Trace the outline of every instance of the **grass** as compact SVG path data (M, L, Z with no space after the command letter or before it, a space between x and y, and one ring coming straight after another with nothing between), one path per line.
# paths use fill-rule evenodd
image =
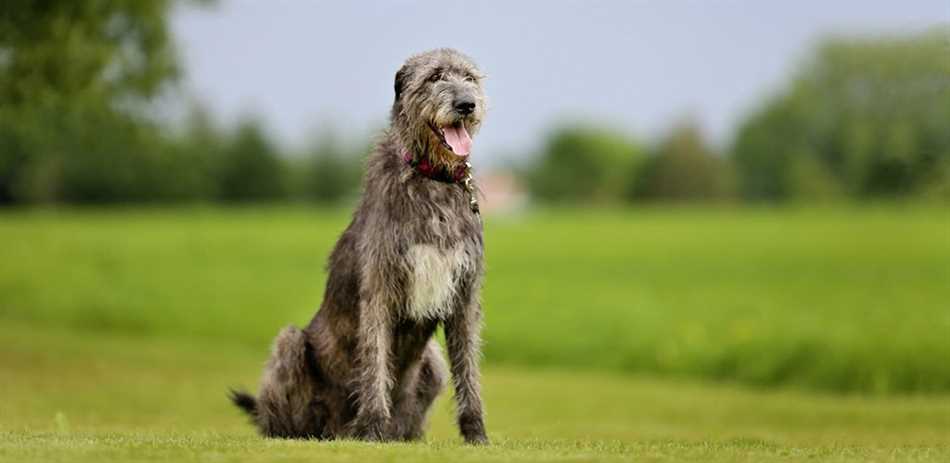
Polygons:
M484 386L491 447L465 447L455 433L448 393L436 404L426 443L377 445L350 441L322 442L261 439L223 396L228 387L255 384L271 338L285 323L305 324L322 296L324 258L347 220L346 213L296 208L6 211L0 215L0 422L0 462L227 461L711 461L950 461L950 364L950 311L950 221L944 209L891 207L817 210L730 210L542 211L526 217L492 218L486 224L489 272L484 295L487 314Z
M881 397L824 395L791 390L765 391L724 384L714 385L604 373L489 367L485 373L485 386L491 447L467 448L457 438L447 397L436 404L426 443L377 445L350 441L320 442L271 440L257 437L238 411L227 403L223 394L229 385L255 383L263 355L257 348L203 338L180 339L122 334L92 334L22 322L0 324L0 396L0 462L222 461L474 461L744 461L945 461L950 459L950 402L940 397Z
M724 380L763 387L793 385L816 390L882 392L950 392L950 362L935 360L950 358L950 232L950 215L941 208L878 208L788 209L649 209L629 211L547 211L520 218L494 218L486 223L488 274L484 296L487 313L486 358L490 365L530 365ZM345 212L295 208L209 209L51 210L4 212L0 219L0 286L0 319L100 333L131 333L142 336L210 339L263 348L282 325L306 323L321 299L324 260L348 218Z

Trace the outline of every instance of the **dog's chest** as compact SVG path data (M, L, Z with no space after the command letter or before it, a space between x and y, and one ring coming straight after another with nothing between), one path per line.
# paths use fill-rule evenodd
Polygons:
M461 242L450 248L442 248L433 244L414 244L409 247L406 258L408 270L407 309L409 318L420 320L445 318L451 312L454 300L464 282L465 276L472 274L475 264L475 258Z

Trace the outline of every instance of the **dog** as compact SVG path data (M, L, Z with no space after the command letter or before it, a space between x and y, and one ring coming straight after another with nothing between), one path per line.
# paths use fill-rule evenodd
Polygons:
M276 336L257 396L232 390L231 401L249 414L263 436L324 439L351 438L376 441L408 441L422 438L429 409L452 373L459 430L466 443L487 444L479 377L482 312L479 296L484 273L482 224L468 156L486 110L482 73L470 58L453 49L438 49L411 56L396 73L390 124L368 159L362 196L352 219L330 255L324 301L306 328L287 327ZM444 330L448 355L448 367L434 335L440 324Z

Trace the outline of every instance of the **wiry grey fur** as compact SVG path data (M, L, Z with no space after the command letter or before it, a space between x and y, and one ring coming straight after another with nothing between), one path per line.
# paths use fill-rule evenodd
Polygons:
M325 298L318 312L304 331L288 326L277 337L256 398L244 392L233 392L232 401L250 414L264 436L326 439L349 437L371 440L414 440L422 436L428 410L446 382L447 368L439 346L432 337L439 324L444 327L450 367L454 381L458 421L462 436L469 443L487 443L479 381L481 308L479 298L483 269L482 227L479 216L470 208L468 194L460 184L440 182L420 175L403 160L404 152L426 157L435 165L452 168L462 161L443 142L437 128L462 123L474 136L484 116L485 105L481 82L483 77L470 59L453 49L439 49L410 57L396 75L391 124L368 161L361 203L330 256ZM455 110L462 100L476 103L471 113Z

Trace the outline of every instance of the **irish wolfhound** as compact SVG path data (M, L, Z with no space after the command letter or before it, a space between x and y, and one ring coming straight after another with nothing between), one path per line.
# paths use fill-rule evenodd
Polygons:
M438 326L443 325L454 384L459 430L467 443L487 443L480 392L479 373L481 306L478 300L483 270L482 228L467 158L485 110L481 73L469 58L452 49L439 49L410 57L395 75L395 95L390 125L368 161L361 202L329 258L325 296L321 307L305 330L288 326L277 336L256 398L244 392L232 392L232 402L248 412L264 436L327 439L349 437L371 440L411 440L421 438L429 408L443 387L448 373L440 348L433 336Z

